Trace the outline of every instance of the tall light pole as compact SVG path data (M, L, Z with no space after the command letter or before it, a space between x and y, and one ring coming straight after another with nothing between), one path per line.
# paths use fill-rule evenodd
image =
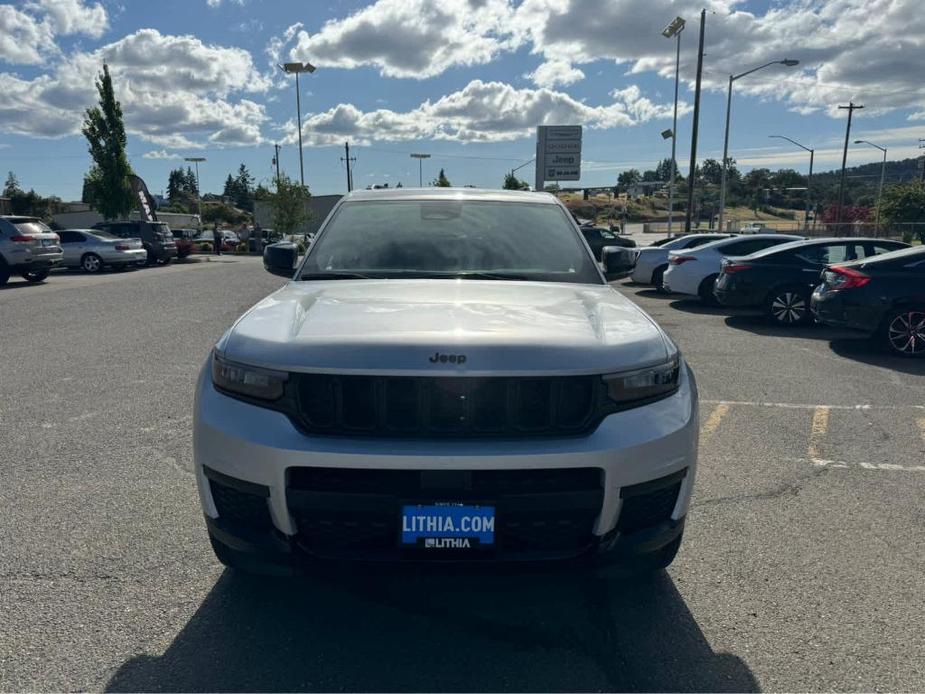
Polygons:
M722 163L721 184L718 219L720 232L724 231L724 217L726 190L726 184L728 164L728 149L731 109L731 100L734 80L735 81L755 72L774 65L783 65L789 67L799 65L799 60L785 59L767 63L737 75L730 75L728 84L723 157Z
M411 153L410 157L419 161L419 187L423 189L423 160L431 157L431 154L417 153Z
M672 234L674 199L674 187L677 176L676 155L677 121L679 83L679 66L681 34L685 26L685 19L677 17L663 29L662 35L668 39L676 37L676 66L673 122L671 138L672 142L671 155L671 177L669 183L669 199L668 232L669 238Z
M775 138L784 139L802 149L810 153L809 171L807 176L806 199L805 225L805 229L809 231L809 214L811 207L811 190L813 169L814 157L814 149L805 146L788 137L780 135L771 135L768 137Z
M885 174L885 169L887 153L887 149L866 140L855 140L853 144L866 144L876 148L882 151L883 155L877 202L876 222L875 223L879 232L880 210Z
M299 75L303 73L312 73L317 69L309 63L292 62L277 66L283 71L288 74L295 74L296 78L297 110L299 151L300 167L300 179L303 189L305 185L302 136L302 128L300 98L300 88Z
M207 159L203 157L185 157L185 161L194 163L196 175L197 195L197 204L198 214L200 221L200 228L202 224L201 191L198 163L207 161Z

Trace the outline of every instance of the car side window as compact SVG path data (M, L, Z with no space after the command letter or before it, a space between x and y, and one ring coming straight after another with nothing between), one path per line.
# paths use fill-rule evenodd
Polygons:
M58 232L59 237L59 241L61 244L72 243L73 241L73 235L72 237L73 232L65 231Z
M868 254L868 256L878 255L891 252L899 249L899 248L878 243L874 243Z
M802 262L817 265L824 265L834 261L830 260L829 247L819 245L815 245L800 250L794 253L793 257Z
M77 243L88 241L87 236L79 232L70 232L72 238L72 242Z
M772 240L753 239L749 239L726 245L718 250L722 255L739 256L749 255L763 249L775 244L776 242Z

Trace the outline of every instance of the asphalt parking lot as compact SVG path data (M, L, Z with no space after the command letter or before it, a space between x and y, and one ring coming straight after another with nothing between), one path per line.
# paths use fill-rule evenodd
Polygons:
M899 691L925 689L925 509L925 362L887 357L845 334L818 327L786 333L748 315L732 315L620 282L616 286L653 315L674 336L697 373L702 401L701 466L684 544L674 565L650 582L605 582L580 575L352 574L333 580L246 579L223 571L210 551L190 470L192 384L212 344L242 311L283 282L263 271L259 259L227 257L215 261L96 276L56 275L39 287L12 280L0 297L0 690L468 690L529 690Z

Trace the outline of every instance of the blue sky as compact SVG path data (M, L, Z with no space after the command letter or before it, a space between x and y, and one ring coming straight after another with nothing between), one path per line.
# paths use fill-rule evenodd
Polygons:
M287 174L298 177L294 84L272 68L276 60L311 60L319 69L302 80L306 181L316 194L344 192L343 141L352 141L357 187L379 182L416 184L418 172L409 152L426 151L425 180L444 167L452 183L499 187L505 171L533 157L535 124L584 124L583 185L611 185L624 168L651 168L671 151L659 132L671 126L674 44L659 32L677 14L689 21L682 39L681 111L678 127L678 161L687 174L699 4L666 0L202 0L123 1L27 0L0 4L0 87L8 98L0 107L0 173L12 169L26 188L77 200L89 159L79 129L81 113L93 100L92 78L106 59L125 109L132 165L154 192L166 187L167 173L186 156L207 157L200 169L204 191L219 191L227 174L245 162L257 179L270 183L274 142L282 142L281 164ZM731 153L745 170L754 166L806 168L807 155L767 135L783 134L817 148L817 171L839 165L845 122L833 107L852 99L865 105L851 135L889 147L891 159L916 155L917 138L925 136L925 21L917 3L900 0L800 0L773 3L714 0L709 3L699 157L721 157L726 76L772 60L799 58L798 68L775 66L737 82L733 108ZM879 151L852 145L849 163L879 161ZM532 165L519 172L532 182Z

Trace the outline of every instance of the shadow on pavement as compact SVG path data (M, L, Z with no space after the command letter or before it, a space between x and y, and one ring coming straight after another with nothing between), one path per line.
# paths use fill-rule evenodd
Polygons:
M699 298L689 297L678 299L676 294L668 298L674 299L670 305L671 308L692 314L705 315L719 315L723 316L736 315L746 316L747 314L741 313L741 309L730 308L716 305L709 305L702 302ZM747 317L755 317L750 315Z
M851 336L850 332L838 330L814 323L789 327L775 325L766 316L762 315L729 315L725 320L726 325L732 328L751 332L757 335L767 336L799 338L821 340L831 340L846 336Z
M872 338L843 338L831 340L830 345L832 351L842 357L874 366L909 374L925 376L925 358L905 358L886 353Z
M622 582L557 574L499 575L447 573L398 574L359 570L327 580L247 578L225 571L198 610L161 657L137 656L124 663L109 681L108 691L293 691L318 690L411 691L473 691L502 690L547 691L624 690L648 691L758 691L758 684L747 665L735 655L714 652L666 572L646 582Z

